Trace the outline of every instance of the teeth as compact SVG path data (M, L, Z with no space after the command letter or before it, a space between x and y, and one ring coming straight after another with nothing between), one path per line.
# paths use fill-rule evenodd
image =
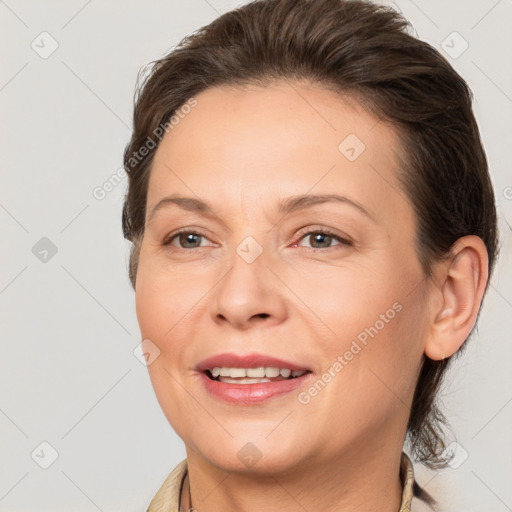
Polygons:
M234 379L230 378L220 377L219 380L224 383L248 384L262 383L267 382L271 382L271 380L267 378L256 378L258 379L252 378L238 378Z
M247 368L245 371L246 376L252 378L261 378L265 377L265 368L263 367L259 367L257 368Z
M265 367L261 366L254 368L243 368L215 367L209 370L214 378L220 377L218 378L224 382L230 381L232 379L238 379L234 382L243 383L244 378L250 378L252 383L257 379L262 379L261 382L267 382L269 378L274 378L280 376L284 378L295 377L299 377L308 371L306 370L296 370L292 371L291 369L274 367Z
M279 368L275 367L266 367L265 370L265 376L270 378L279 376L280 372Z
M241 368L230 368L229 371L229 377L233 378L231 379L238 378L242 378L246 377L246 373L245 369Z

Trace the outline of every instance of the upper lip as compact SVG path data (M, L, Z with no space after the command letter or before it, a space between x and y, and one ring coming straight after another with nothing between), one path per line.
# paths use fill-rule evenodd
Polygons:
M281 369L302 370L312 371L305 366L268 355L257 353L253 353L244 355L240 355L232 353L221 353L205 359L198 364L197 369L203 372L209 369L216 367L243 368L270 367L277 367Z

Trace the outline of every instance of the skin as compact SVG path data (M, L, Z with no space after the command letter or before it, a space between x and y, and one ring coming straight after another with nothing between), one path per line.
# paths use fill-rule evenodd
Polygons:
M192 503L195 510L368 511L397 512L403 488L399 478L399 465L414 389L425 354L437 360L452 354L461 346L474 325L487 279L485 245L474 235L459 240L450 259L436 266L433 280L425 280L414 246L416 221L413 209L397 180L399 139L395 131L346 98L313 84L281 81L265 87L214 87L196 96L197 106L164 137L156 152L148 189L145 233L142 239L136 285L136 311L143 339L149 338L161 352L148 369L155 392L166 418L186 445ZM196 365L205 358L223 352L262 352L310 367L313 375L301 389L258 405L229 404L212 397L201 384ZM307 405L296 398L332 366L364 329L375 324L396 302L403 307ZM279 201L292 195L339 193L363 205L369 216L347 203L325 203L282 216L277 211ZM211 216L170 205L150 215L156 203L172 193L207 201ZM356 134L367 148L352 162L337 147L350 134ZM250 235L264 251L250 264L236 253L237 246ZM245 466L236 455L248 441L263 455L253 466ZM162 242L183 227L203 236L191 239L175 237L168 246ZM311 235L324 228L352 243Z

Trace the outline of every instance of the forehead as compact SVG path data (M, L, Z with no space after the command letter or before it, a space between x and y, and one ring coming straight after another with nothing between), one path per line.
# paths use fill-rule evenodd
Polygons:
M362 108L355 100L313 84L281 81L267 86L223 86L209 88L195 97L196 103L162 139L155 156L148 191L148 209L166 193L179 192L202 197L216 197L220 204L228 205L234 194L248 202L266 197L271 192L277 195L303 194L312 189L317 193L344 192L354 195L378 208L385 195L390 216L400 213L400 203L403 197L397 178L397 164L396 151L400 144L395 131Z
M174 149L190 150L193 142L203 150L216 149L228 139L246 144L268 142L267 151L276 146L272 143L278 135L280 143L286 143L285 148L299 149L298 144L308 146L324 141L324 147L339 152L338 143L348 134L358 135L370 150L379 150L384 157L383 149L392 138L393 145L398 142L393 130L367 111L351 96L343 95L308 82L278 81L270 85L220 86L209 88L195 97L197 105L179 118L178 122L164 138L163 147L170 146ZM238 148L230 147L232 153Z

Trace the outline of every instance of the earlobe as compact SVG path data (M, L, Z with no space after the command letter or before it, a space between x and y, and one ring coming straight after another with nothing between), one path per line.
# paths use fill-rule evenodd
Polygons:
M437 300L436 307L432 309L432 315L429 332L425 346L425 355L433 360L441 360L451 356L458 351L470 334L476 321L487 283L488 275L488 255L484 242L477 236L469 235L459 239L450 251L450 258L438 267L436 297L441 296L441 301Z

